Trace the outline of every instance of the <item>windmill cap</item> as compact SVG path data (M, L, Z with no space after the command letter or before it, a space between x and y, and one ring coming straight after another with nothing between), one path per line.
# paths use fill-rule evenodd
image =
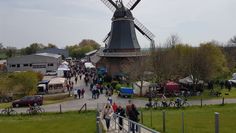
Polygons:
M118 19L123 18L130 19L134 19L132 14L130 10L123 6L123 7L117 9L114 14L113 17L113 19Z

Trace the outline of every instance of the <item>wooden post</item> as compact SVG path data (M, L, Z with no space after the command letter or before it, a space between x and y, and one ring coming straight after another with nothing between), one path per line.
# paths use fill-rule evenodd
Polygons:
M150 116L151 126L152 128L152 107L150 110L151 115Z
M182 112L182 133L184 133L184 112Z
M60 103L59 110L60 108L60 113L62 113L62 107Z
M166 116L165 111L162 112L163 116L163 132L167 131L166 130Z
M141 122L143 125L143 112L141 110Z
M87 111L87 103L85 103L85 111Z
M215 133L219 133L219 113L217 112L215 112Z
M201 96L201 108L202 106L203 100Z

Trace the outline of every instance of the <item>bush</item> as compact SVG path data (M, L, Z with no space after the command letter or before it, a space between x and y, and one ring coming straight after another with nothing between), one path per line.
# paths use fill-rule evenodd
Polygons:
M117 83L115 87L116 90L120 90L121 86L122 88L121 84Z

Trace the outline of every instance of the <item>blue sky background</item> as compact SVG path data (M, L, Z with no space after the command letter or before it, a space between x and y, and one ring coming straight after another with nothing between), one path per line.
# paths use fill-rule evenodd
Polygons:
M110 31L112 12L99 0L19 0L0 0L0 42L2 42L4 46L13 46L19 48L27 46L32 43L37 42L45 44L50 43L55 44L61 48L78 43L83 39L93 39L101 44L105 36ZM221 42L226 42L236 34L236 0L142 0L133 12L133 15L147 27L151 31L156 35L155 41L159 44L163 44L167 38L172 34L178 34L182 42L196 46L205 41L217 40ZM138 33L138 37L141 47L149 47L149 41ZM130 1L128 0L123 0L124 4Z

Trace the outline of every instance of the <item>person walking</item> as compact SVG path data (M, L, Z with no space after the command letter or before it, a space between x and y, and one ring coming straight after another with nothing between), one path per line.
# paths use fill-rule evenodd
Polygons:
M109 131L110 126L110 122L112 115L114 112L112 108L110 103L107 103L105 106L104 110L103 108L103 114L102 112L103 116L104 120L105 119L107 131Z
M123 128L123 118L121 117L125 117L125 112L124 108L120 105L119 105L116 111L116 113L118 116L122 116L118 118L119 128L121 131Z
M77 93L78 95L77 90L77 89L74 89L74 99L77 99Z
M81 90L79 88L77 91L79 99L80 99L81 94Z
M100 93L98 89L96 89L96 98L99 99Z
M84 97L85 89L83 87L81 91L82 97L83 99Z
M110 96L109 95L108 99L107 99L110 104L112 104L112 97Z
M116 103L114 102L112 105L112 107L115 113L117 111L117 107L118 108Z
M131 111L128 113L130 113L129 116L130 120L134 121L134 122L138 123L139 119L138 117L139 113L135 105L133 103L131 106ZM131 130L133 133L138 132L138 129L136 124L135 123L131 123Z
M128 117L129 118L130 117L129 114L131 110L132 101L130 100L128 100L128 104L126 106L126 114Z
M78 78L76 75L75 80L76 85L77 84Z

